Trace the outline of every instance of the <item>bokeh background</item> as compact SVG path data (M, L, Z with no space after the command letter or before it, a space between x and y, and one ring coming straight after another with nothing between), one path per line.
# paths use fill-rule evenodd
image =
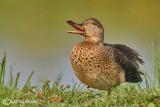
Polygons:
M73 46L79 42L84 40L83 36L77 35L72 35L67 33L68 30L73 30L73 28L66 23L66 19L72 19L73 21L81 23L86 19L92 17L96 18L103 24L105 31L105 42L110 43L126 44L126 45L139 51L139 52L143 57L145 64L141 67L143 68L147 67L147 71L152 68L152 59L149 50L148 46L153 40L156 46L160 39L160 1L156 0L91 0L24 0L0 0L0 59L2 59L4 52L7 52L7 71L6 78L9 78L10 65L15 65L13 71L14 76L18 72L20 72L20 77L19 86L23 85L32 71L36 71L35 72L31 81L31 85L36 85L40 81L44 80L47 76L50 81L55 81L58 76L62 74L62 83L72 84L72 78L77 80L73 72L69 59L71 50Z

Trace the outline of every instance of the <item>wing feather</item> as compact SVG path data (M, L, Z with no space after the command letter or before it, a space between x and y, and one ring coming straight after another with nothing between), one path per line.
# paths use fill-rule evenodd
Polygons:
M138 65L136 61L138 61L140 63L144 63L143 60L142 60L137 57L140 55L128 47L124 45L115 45L107 44L107 45L105 44L107 50L108 46L111 50L112 48L113 59L125 72L125 76L126 82L133 82L131 83L141 82L142 80L141 75L140 77L141 72ZM131 56L128 55L130 54Z
M141 64L145 63L144 62L140 57L139 59L140 56L137 51L134 50L130 48L125 45L119 44L110 44L104 43L104 46L109 46L114 48L117 49L123 53L123 55L124 55L130 60L133 62L137 62L136 61L140 63Z

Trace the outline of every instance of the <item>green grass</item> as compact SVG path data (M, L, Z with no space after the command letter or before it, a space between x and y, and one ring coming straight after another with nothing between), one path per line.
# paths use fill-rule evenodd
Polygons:
M10 75L10 80L8 81L8 85L4 85L5 75L6 57L6 53L5 53L1 63L0 80L0 107L6 106L2 103L6 98L6 103L7 103L11 102L7 99L17 103L12 103L8 106L14 107L21 106L38 106L43 107L47 106L62 107L60 106L69 107L80 107L108 107L106 106L112 107L116 106L117 107L140 107L138 106L145 107L158 107L160 104L160 46L159 44L156 48L152 45L150 48L153 59L154 65L154 69L150 70L149 74L148 75L145 71L147 70L144 70L144 76L143 81L145 81L145 87L143 88L142 89L140 83L134 84L126 83L122 84L113 90L110 96L109 97L107 91L101 91L93 89L89 89L80 82L77 82L79 83L73 81L74 86L70 86L69 84L60 85L60 79L54 82L50 82L47 78L44 82L43 80L43 85L39 88L36 86L31 86L30 84L30 80L34 72L32 71L30 76L29 76L27 81L21 89L17 86L20 73L16 73L18 74L14 80L12 73L12 69L11 68ZM22 101L32 101L32 103L22 103ZM154 76L153 80L152 80L150 75Z

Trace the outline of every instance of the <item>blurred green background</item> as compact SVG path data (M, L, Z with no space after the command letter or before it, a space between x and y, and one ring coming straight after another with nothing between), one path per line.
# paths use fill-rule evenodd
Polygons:
M86 19L92 17L96 18L103 24L105 31L105 42L110 43L119 43L124 44L139 51L143 58L146 63L143 67L152 67L152 62L148 47L152 40L157 44L160 38L160 1L156 0L100 0L102 1L94 0L39 0L0 0L0 59L2 59L3 54L6 50L7 54L7 69L9 72L9 65L16 64L14 68L14 73L18 72L22 73L20 77L21 80L19 84L23 84L27 79L32 70L36 71L32 80L32 84L36 84L39 78L42 80L47 76L49 80L54 81L59 73L63 74L62 83L72 83L72 78L76 78L74 75L69 59L71 50L73 46L85 39L79 35L72 35L67 33L67 29L68 30L74 29L65 22L68 19L72 19L73 21L81 23Z

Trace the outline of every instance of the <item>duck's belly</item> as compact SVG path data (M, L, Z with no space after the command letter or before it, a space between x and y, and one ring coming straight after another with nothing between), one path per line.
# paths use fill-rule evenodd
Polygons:
M93 88L99 89L102 90L109 89L117 86L121 83L124 76L124 72L122 71L121 70L117 64L112 60L112 56L103 51L104 50L99 47L94 46L94 48L92 47L85 47L81 45L76 45L72 50L71 55L70 57L72 66L76 76L81 82Z

